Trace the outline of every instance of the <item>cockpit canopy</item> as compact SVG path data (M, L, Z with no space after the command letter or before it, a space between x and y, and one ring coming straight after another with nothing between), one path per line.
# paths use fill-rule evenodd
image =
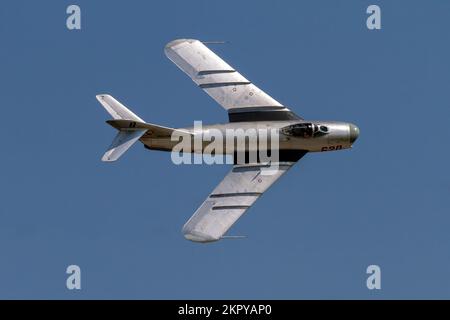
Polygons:
M327 126L314 124L310 123L299 123L282 128L281 131L284 135L298 137L308 138L320 136L327 134L329 130Z

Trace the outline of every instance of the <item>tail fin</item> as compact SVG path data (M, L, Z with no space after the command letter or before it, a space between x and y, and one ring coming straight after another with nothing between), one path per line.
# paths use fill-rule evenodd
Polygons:
M147 132L148 128L141 126L136 127L136 123L145 124L144 120L140 118L111 96L103 94L95 96L98 100L111 116L116 120L133 120L131 121L124 121L133 124L126 127L124 126L115 126L119 131L108 149L102 158L102 161L109 162L118 160L127 150Z

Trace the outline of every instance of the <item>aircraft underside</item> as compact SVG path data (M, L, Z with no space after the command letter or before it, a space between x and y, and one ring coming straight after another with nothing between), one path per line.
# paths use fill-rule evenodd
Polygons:
M110 146L103 156L102 161L110 162L118 160L135 142L141 141L148 149L170 151L172 160L175 164L187 163L191 160L184 155L210 155L203 160L223 154L232 155L231 169L181 229L185 239L202 243L215 241L230 237L225 234L232 226L256 201L262 194L308 152L333 151L350 148L359 136L359 128L349 123L325 121L307 121L257 87L214 53L200 41L193 39L178 39L167 44L165 48L166 55L203 90L227 111L229 123L203 126L200 122L195 122L193 127L176 129L146 122L110 95L97 95L97 99L112 117L107 123L119 131Z

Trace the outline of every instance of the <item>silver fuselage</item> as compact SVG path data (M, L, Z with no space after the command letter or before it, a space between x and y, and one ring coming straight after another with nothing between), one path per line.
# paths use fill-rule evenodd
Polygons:
M301 150L311 152L333 151L351 148L353 143L359 135L359 129L354 125L350 123L331 121L312 121L297 120L293 121L269 121L247 122L235 122L223 124L203 125L200 130L197 128L191 127L176 129L188 133L192 139L192 149L183 148L185 152L202 152L211 142L209 136L214 135L220 132L223 136L223 147L216 150L216 154L230 154L237 150L237 141L230 149L230 144L226 144L226 137L232 135L245 135L249 132L256 132L259 140L264 138L268 140L267 147L270 150L272 144L270 140L270 135L266 134L263 138L260 133L266 131L275 130L278 134L278 148L281 150ZM325 126L328 131L324 134L306 137L283 134L283 128L298 124L311 123L318 126ZM167 151L171 151L180 141L174 137L157 138L149 136L144 136L140 139L148 148ZM245 148L249 150L261 149L261 144L246 143ZM199 137L203 137L200 148L195 148L192 137Z

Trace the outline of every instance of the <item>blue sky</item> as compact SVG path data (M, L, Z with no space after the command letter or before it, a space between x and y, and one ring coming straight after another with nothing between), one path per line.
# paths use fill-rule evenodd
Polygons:
M450 3L446 1L151 1L14 1L2 1L0 13L0 73L2 124L0 130L3 139L0 163L0 298L115 298L162 299L229 298L298 299L321 298L450 298L450 225L449 196L450 45L449 39ZM163 55L163 46L173 38L229 41L213 49L266 92L306 119L340 120L358 124L362 134L352 150L307 155L257 202L233 228L231 234L248 235L247 240L231 240L205 245L190 243L181 236L181 227L228 171L228 166L189 165L177 166L171 163L169 153L151 152L136 144L118 163L103 163L99 160L116 132L104 123L109 117L94 97L99 93L111 93L146 121L175 127L192 125L194 120L215 123L227 121L226 112L197 87ZM83 288L78 292L65 289L66 269L71 263L81 266ZM66 7L75 2L82 9L82 31L66 30ZM370 32L366 27L366 7L377 3L382 9L382 30ZM366 286L366 268L373 263L381 267L383 289L370 291Z

